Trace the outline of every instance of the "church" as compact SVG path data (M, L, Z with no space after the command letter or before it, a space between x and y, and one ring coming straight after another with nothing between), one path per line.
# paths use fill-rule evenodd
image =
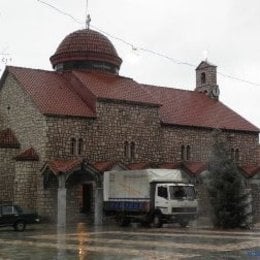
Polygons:
M0 81L0 201L11 201L25 208L35 210L46 220L54 222L59 214L65 214L67 222L78 221L94 215L102 201L102 176L105 171L116 169L137 169L156 168L181 169L184 175L195 184L198 190L200 214L207 214L208 207L207 196L200 174L207 169L207 164L213 142L212 132L216 129L221 129L221 137L229 146L231 159L235 160L252 193L254 219L260 221L260 190L259 129L224 104L219 99L220 92L217 82L217 67L203 60L196 69L196 81L193 91L144 84L137 82L133 79L120 75L120 66L122 61L110 40L99 32L89 29L83 29L71 33L62 40L56 51L50 58L53 71L7 66Z

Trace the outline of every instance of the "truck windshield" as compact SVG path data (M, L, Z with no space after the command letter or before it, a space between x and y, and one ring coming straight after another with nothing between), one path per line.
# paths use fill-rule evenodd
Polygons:
M170 198L173 199L181 199L186 198L191 199L195 199L195 194L194 187L192 186L170 186Z

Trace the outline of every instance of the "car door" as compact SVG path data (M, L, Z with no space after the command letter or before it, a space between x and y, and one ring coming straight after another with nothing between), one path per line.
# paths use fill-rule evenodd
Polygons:
M11 225L15 222L16 216L15 212L14 207L13 205L2 205L2 209L1 214L2 212L1 221L1 225Z
M169 201L168 200L168 189L166 185L160 185L158 184L157 186L155 200L155 208L160 209L162 213L167 214L168 214Z
M2 206L0 204L0 227L2 224Z

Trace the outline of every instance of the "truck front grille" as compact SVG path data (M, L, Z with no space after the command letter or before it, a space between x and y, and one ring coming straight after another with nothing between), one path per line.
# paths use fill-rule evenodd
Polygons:
M175 207L173 208L172 209L172 213L195 213L197 212L197 208L195 207Z

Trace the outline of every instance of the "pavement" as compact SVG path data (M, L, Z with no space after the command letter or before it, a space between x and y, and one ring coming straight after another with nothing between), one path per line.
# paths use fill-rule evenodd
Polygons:
M181 228L177 225L166 225L162 228L157 229L151 228L144 228L136 224L126 228L121 228L114 224L99 226L88 225L84 223L80 223L60 228L50 224L42 224L29 226L24 232L16 232L11 228L0 228L0 259L37 260L45 260L53 259L64 260L68 259L91 260L104 260L145 259L149 260L158 259L245 259L260 259L260 223L256 224L254 229L250 230L243 229L229 230L220 230L214 229L208 220L202 218L186 228Z

